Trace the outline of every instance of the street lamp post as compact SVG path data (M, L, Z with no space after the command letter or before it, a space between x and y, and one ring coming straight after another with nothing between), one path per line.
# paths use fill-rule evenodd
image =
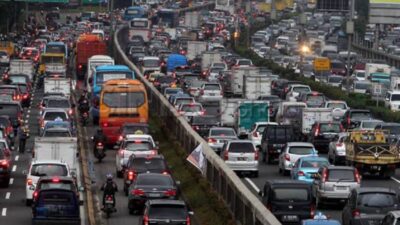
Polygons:
M349 2L350 6L350 13L349 18L346 24L346 32L348 36L347 56L347 60L346 79L346 90L348 94L350 91L350 76L351 58L350 60L351 54L350 55L351 47L352 36L354 33L354 20L353 22L354 14L354 4L355 6L354 0L350 0Z

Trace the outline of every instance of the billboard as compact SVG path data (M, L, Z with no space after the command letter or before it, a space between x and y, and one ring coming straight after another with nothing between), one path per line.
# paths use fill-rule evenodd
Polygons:
M348 11L350 2L349 0L317 0L317 2L316 9L319 11L332 11L332 12Z
M369 23L372 24L400 24L400 0L370 0L369 3Z

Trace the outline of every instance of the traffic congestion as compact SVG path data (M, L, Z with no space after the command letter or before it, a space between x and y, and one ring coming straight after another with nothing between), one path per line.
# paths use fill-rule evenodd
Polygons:
M353 108L350 102L334 98L307 82L289 79L269 68L256 66L258 60L267 60L293 72L297 76L353 96L367 96L383 108L395 112L400 111L399 71L384 62L368 59L348 49L342 25L345 20L345 14L318 12L309 4L299 2L287 7L270 23L270 17L254 4L250 7L253 19L242 9L216 4L213 10L203 9L181 12L188 5L168 2L148 2L104 13L89 11L70 13L57 8L47 11L32 12L23 33L1 35L0 58L2 78L0 86L0 183L0 214L13 224L88 224L89 217L99 217L85 207L90 199L97 199L101 217L111 224L199 224L195 212L182 194L182 185L198 185L183 183L174 176L174 171L160 148L162 138L154 134L155 124L150 121L165 119L152 110L149 90L140 79L146 79L190 126L228 167L238 175L243 183L282 224L379 225L396 224L400 216L398 187L400 180L397 168L400 163L400 124L379 116L366 107ZM261 20L265 25L247 36L248 47L253 54L246 57L237 51L243 29L255 21ZM134 67L117 59L114 48L116 41ZM191 7L202 6L205 2L195 2ZM302 25L300 15L305 15L306 23Z

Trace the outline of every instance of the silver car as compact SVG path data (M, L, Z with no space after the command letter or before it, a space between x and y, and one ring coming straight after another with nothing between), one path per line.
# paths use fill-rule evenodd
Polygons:
M209 130L209 133L207 139L208 144L218 155L222 149L224 144L229 141L232 140L237 140L238 138L236 133L234 129L229 127L214 127Z
M318 153L313 144L306 142L288 142L284 148L279 156L279 161L278 165L279 169L279 173L283 173L284 175L288 175L292 168L295 163L299 158L307 156L318 156Z
M316 204L317 208L327 201L332 200L341 201L343 202L347 200L352 189L360 188L361 178L356 168L347 166L324 166L319 169L316 175L312 185L313 195L316 200Z
M248 140L233 140L229 141L223 146L222 157L225 162L233 171L250 172L254 177L258 177L258 172L259 170L258 165L259 153L256 149L252 142Z
M220 101L223 97L222 92L222 88L220 84L218 83L206 83L201 86L200 91L199 101L202 102L216 101Z
M344 163L345 161L346 153L346 149L344 141L345 139L348 135L347 133L340 133L333 141L329 143L328 159L331 164L336 165L339 163Z

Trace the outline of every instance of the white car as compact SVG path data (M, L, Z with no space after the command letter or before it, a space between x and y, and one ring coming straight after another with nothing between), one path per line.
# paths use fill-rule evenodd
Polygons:
M262 135L266 126L271 125L278 125L278 123L274 122L256 122L249 133L248 138L253 143L256 148L261 149L261 143Z
M25 191L26 189L26 205L30 205L32 202L34 192L37 183L40 177L47 176L64 176L71 177L73 176L67 163L59 160L45 160L37 161L33 160L31 164L28 171L24 171L27 177Z
M196 116L201 116L205 114L205 111L201 103L184 103L182 105L181 103L178 109L178 113L183 116L188 120L189 117Z
M8 65L10 62L10 58L8 54L6 54L8 53L4 51L0 51L0 65Z
M122 177L125 168L129 158L132 154L139 155L149 156L158 154L158 151L156 143L153 139L151 135L127 135L121 143L119 147L117 145L118 152L115 156L117 177Z
M379 124L385 123L383 122L385 121L374 119L369 119L365 120L361 120L357 127L352 130L372 131L376 129L374 128Z
M366 75L365 70L356 70L353 72L353 76L355 80L360 81L365 81L366 79Z
M400 91L396 90L391 90L387 92L384 100L385 106L385 107L389 108L392 111L400 111Z
M345 139L348 135L347 133L340 133L337 138L336 138L329 144L328 159L331 164L336 165L339 163L345 163L346 151L346 149L344 141Z
M230 167L233 171L250 172L254 177L258 177L258 170L259 172L258 164L259 152L254 146L252 142L248 140L232 140L224 144L222 154L223 159L229 168Z
M292 169L292 168L295 163L299 158L307 156L318 156L318 152L315 148L313 144L306 142L288 142L284 148L279 156L279 161L278 165L279 169L279 173L281 173L287 176Z
M206 83L201 86L200 91L199 101L202 102L218 101L218 102L223 98L222 89L221 85L218 83Z
M347 110L349 109L346 102L344 101L332 100L330 100L325 102L325 107L323 108L328 108L332 109L332 117L336 120L338 120L342 118Z
M293 84L288 87L288 92L286 96L286 100L289 101L295 102L297 101L297 97L301 94L299 93L308 92L306 93L312 92L310 86L301 84Z

